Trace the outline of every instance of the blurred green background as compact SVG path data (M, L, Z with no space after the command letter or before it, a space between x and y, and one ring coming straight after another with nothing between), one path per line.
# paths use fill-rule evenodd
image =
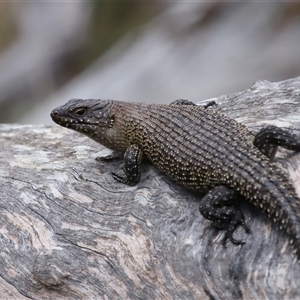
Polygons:
M264 79L272 81L282 80L300 75L300 3L294 2L235 3L231 2L142 2L138 1L66 2L0 2L0 123L37 123L52 124L49 114L51 109L74 97L87 98L108 98L129 101L162 102L167 103L177 98L186 98L197 101L245 89L251 86L255 81Z

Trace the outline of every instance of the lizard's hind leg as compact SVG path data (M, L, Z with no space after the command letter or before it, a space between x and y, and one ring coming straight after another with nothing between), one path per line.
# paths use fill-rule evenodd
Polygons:
M300 139L295 135L284 129L274 126L268 126L261 129L256 135L254 141L254 145L265 155L272 160L274 159L278 146L291 150L296 151L300 151Z
M233 234L235 230L239 225L243 226L247 233L251 232L245 223L243 214L238 207L233 204L237 201L237 197L231 189L225 186L220 185L214 188L207 193L203 198L200 203L199 209L201 214L206 218L213 221L212 225L217 228L225 231L225 237L224 242L228 239L235 244L242 244L245 242L237 240L233 238Z

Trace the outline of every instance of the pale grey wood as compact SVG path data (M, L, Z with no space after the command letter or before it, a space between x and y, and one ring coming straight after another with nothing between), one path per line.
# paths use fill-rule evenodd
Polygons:
M199 214L198 207L201 196L179 186L148 163L143 164L141 182L132 188L114 181L110 172L121 167L121 159L110 162L97 162L95 158L109 153L106 149L78 133L56 126L22 126L9 124L0 126L1 149L0 154L0 290L3 299L232 299L299 299L300 266L295 261L284 234L256 209L244 202L243 209L247 222L254 233L248 235L241 229L237 230L235 237L247 240L244 246L237 246L227 243L227 248L222 245L223 233L216 230ZM246 91L213 99L219 104L211 109L219 110L243 122L255 131L266 123L270 123L291 129L300 136L300 77L277 83L260 81ZM300 170L299 154L282 151L277 162L289 171L299 194Z

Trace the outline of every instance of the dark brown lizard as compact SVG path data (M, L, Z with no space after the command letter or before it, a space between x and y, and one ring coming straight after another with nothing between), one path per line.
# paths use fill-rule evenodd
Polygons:
M77 131L86 135L106 147L124 154L124 167L122 173L112 173L115 179L126 184L133 185L140 181L140 165L143 156L150 160L154 165L182 185L190 189L206 193L200 204L200 211L203 216L213 221L213 225L226 231L226 237L234 243L242 243L234 239L232 235L237 226L241 225L248 231L243 215L236 205L242 197L257 207L282 229L286 232L291 243L300 258L300 201L292 185L284 172L271 161L275 154L278 145L296 151L300 151L300 142L294 135L275 126L270 126L261 130L256 136L240 123L214 110L198 106L187 100L176 100L169 105L153 104L129 103L119 101L94 99L87 100L77 99L72 99L64 105L53 110L51 116L54 121L60 125Z

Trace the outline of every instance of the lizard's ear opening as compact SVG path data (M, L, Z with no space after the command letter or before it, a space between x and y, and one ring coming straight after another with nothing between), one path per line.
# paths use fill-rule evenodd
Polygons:
M115 116L113 115L114 116L110 116L107 122L109 128L112 128L114 124L115 120Z

